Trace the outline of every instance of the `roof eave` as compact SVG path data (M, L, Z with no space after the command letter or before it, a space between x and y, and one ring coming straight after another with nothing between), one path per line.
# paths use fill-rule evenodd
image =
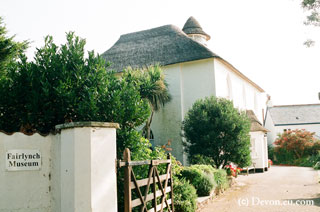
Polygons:
M262 88L255 83L243 74L237 69L227 61L220 57L217 57L217 59L218 59L225 65L230 68L233 72L246 81L254 87L259 91L263 93L265 92Z

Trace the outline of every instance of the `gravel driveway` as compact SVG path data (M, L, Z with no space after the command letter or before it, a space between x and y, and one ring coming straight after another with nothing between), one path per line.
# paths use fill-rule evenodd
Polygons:
M248 176L239 176L236 180L236 185L214 200L201 210L201 212L234 212L251 212L249 211L259 212L320 212L320 185L317 172L311 168L297 167L288 167L274 166L267 172L263 173L251 174Z

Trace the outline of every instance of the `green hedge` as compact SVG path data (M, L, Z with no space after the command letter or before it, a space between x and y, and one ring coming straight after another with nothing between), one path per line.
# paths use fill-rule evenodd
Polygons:
M210 195L211 191L215 188L215 184L214 179L212 173L209 172L209 173L196 166L189 166L191 167L187 167L182 170L180 178L183 178L187 180L194 186L197 191L197 195L200 196L206 196Z
M179 179L175 177L173 180L174 180L174 208L176 212L195 212L197 207L197 203L196 201L197 197L196 190L187 180L183 179Z
M318 161L314 166L313 168L316 170L320 170L320 161Z
M181 173L180 178L183 178L187 180L196 188L198 196L206 196L210 195L211 191L217 188L218 189L225 189L229 187L229 183L227 175L226 170L222 169L216 169L214 168L210 165L192 165L192 166L184 168Z
M214 179L214 187L216 187L220 189L222 188L225 189L229 187L229 183L226 170L224 169L216 169L214 168L210 165L193 165L190 167L196 168L204 172Z
M196 168L200 170L205 172L207 174L213 177L214 177L214 175L215 171L217 170L210 165L206 165L202 164L201 165L197 164L198 165L193 165L190 167Z
M229 183L226 170L222 169L215 169L214 172L214 181L216 182L218 190L219 189L225 189L229 187Z

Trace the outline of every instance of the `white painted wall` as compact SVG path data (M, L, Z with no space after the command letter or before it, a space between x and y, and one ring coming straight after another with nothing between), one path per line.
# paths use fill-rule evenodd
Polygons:
M43 136L36 134L29 136L19 133L8 135L0 132L0 166L0 212L102 212L106 211L117 212L116 166L115 168L116 154L116 130L118 124L94 122L87 122L93 126L87 127L82 127L76 126L71 129L62 130L62 134ZM5 164L6 160L5 155L8 150L36 150L40 151L41 157L41 169L29 171L6 171Z
M64 161L61 165L61 212L101 212L108 211L117 212L117 187L115 163L116 159L116 128L104 128L92 126L93 127L82 127L62 128L61 133L61 161Z
M203 60L193 62L181 63L182 79L182 84L181 86L183 98L182 104L183 108L183 117L191 108L195 101L202 99L206 97L214 96L216 95L215 88L215 76L213 59L209 59Z
M270 131L267 134L267 139L268 145L273 145L273 143L275 140L277 136L277 131L275 127L269 111L267 109L265 124L265 128L266 128Z
M52 194L51 199L51 204L52 212L62 211L61 210L61 134L57 133L59 134L57 134L53 136L51 135L53 138L51 146L51 153L50 151L51 159L51 190Z
M262 111L266 112L266 105L265 105L267 98L265 93L260 91L255 87L247 81L242 78L234 72L228 67L218 59L215 59L214 62L215 71L216 91L216 96L226 98L233 100L234 106L241 110L253 110L256 116L262 124L263 122L263 118ZM230 87L232 93L230 97Z
M52 187L57 187L58 180L52 181L54 176L50 175L56 171L52 165L51 148L56 139L53 135L51 135L44 137L38 134L31 136L27 136L21 133L15 133L12 135L8 135L0 133L0 156L0 211L3 212L19 211L24 212L48 212L52 211L51 200L52 202L53 194ZM5 152L12 149L23 149L40 150L42 158L42 163L40 171L5 171Z
M267 142L266 142L264 137L264 133L259 131L260 132L250 132L251 142L254 142L254 144L252 144L252 150L251 152L252 162L255 163L255 168L259 169L263 169L267 167L269 165L266 163L267 153Z
M173 150L172 153L179 161L184 162L183 149L181 135L181 123L183 119L181 114L183 114L181 105L182 105L181 80L181 71L180 66L181 65L177 64L164 67L165 78L167 82L169 87L169 91L172 97L171 101L165 105L165 107L156 112L154 115L151 127L154 135L154 145L162 145L168 143L168 139L172 141L171 146Z
M169 86L169 91L172 96L172 100L162 109L155 114L154 117L151 128L153 131L155 139L154 140L155 145L159 145L166 144L170 140L172 141L173 155L180 161L186 164L186 154L184 156L181 133L181 124L186 114L196 100L215 95L215 79L213 59L207 59L166 66L164 68L165 78Z
M170 139L172 142L173 154L177 159L186 164L186 157L183 152L181 132L181 124L186 114L196 100L211 96L214 96L227 98L231 96L234 103L235 107L241 110L253 110L260 121L263 122L263 116L262 111L265 110L265 103L267 99L265 93L260 91L247 81L242 78L218 59L211 58L202 60L170 65L163 67L166 81L168 82L170 92L172 96L172 101L154 115L154 117L151 128L154 134L154 145L161 145L166 144Z
M263 123L266 110L266 105L267 97L265 93L257 89L257 88L237 74L220 60L215 58L214 62L216 77L216 93L217 97L227 98L233 101L235 107L241 110L253 110L256 116L261 123ZM255 142L253 145L255 149L252 149L251 155L253 164L255 162L255 167L259 169L263 169L267 167L268 155L267 142L263 132L250 132L251 140ZM265 127L269 130L268 126Z

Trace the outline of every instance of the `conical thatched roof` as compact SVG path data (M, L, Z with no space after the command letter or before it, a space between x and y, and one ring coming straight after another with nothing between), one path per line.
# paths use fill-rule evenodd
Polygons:
M111 64L110 68L120 72L125 68L129 67L134 68L142 68L153 64L167 65L191 61L216 57L219 57L208 49L208 48L188 37L182 30L175 26L171 25L166 25L160 27L142 31L121 35L120 39L108 50L101 55Z
M203 31L203 30L199 23L195 18L191 16L187 21L184 26L182 30L184 32L187 34L200 34L205 36L206 38L206 40L208 40L210 39L210 35L209 35Z
M250 131L252 132L261 131L267 133L265 132L269 132L269 130L268 130L262 126L263 125L259 122L258 118L257 118L252 110L247 110L246 113L249 118L251 122L251 126Z

